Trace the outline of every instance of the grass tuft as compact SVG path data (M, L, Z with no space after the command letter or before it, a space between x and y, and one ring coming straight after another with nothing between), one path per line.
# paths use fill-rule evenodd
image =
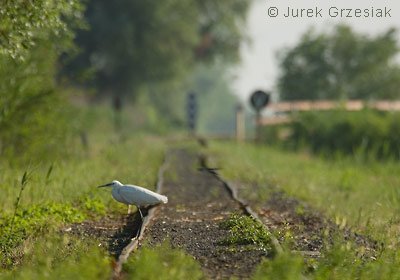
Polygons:
M205 279L202 273L199 263L196 262L193 257L189 256L182 250L172 249L168 239L160 245L152 247L146 246L134 255L133 255L128 259L128 263L124 266L124 270L127 274L126 279L133 279L137 280L144 279L157 279L161 280L176 279L189 279L193 280L200 279Z
M219 242L219 244L224 245L255 245L261 249L266 250L271 250L271 235L265 228L261 223L248 216L243 216L238 213L232 213L230 217L226 220L221 223L221 228L229 229L231 234L227 237Z

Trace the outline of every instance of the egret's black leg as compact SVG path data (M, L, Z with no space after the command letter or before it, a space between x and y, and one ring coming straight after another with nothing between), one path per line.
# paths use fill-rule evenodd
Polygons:
M140 214L141 219L139 228L137 232L136 238L138 238L140 234L143 222L143 216L141 211L139 207L137 207L138 210Z

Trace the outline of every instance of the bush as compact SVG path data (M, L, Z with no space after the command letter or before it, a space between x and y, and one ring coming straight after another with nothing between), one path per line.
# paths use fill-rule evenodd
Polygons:
M297 149L303 147L308 147L314 152L330 156L339 154L342 155L362 155L367 157L383 159L388 158L400 159L400 114L396 113L381 112L373 110L366 110L355 112L339 110L333 111L300 113L295 120L290 126L291 130L291 135L285 142L286 146Z

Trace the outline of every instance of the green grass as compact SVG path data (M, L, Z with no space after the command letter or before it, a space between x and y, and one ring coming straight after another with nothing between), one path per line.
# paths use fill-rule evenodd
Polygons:
M158 170L163 161L166 147L165 141L159 136L151 136L144 129L131 125L140 117L136 111L124 110L122 117L123 127L117 133L112 125L113 113L108 106L78 107L68 121L72 129L63 143L53 143L57 149L50 149L45 139L36 143L27 143L28 148L17 156L12 149L0 158L0 187L2 191L0 198L0 279L109 279L111 275L113 259L110 258L107 249L98 245L105 242L92 237L88 238L63 231L64 226L86 220L113 219L127 212L127 206L117 202L112 198L110 189L98 189L97 186L110 182L115 179L125 183L132 183L154 190L158 176ZM127 279L148 279L149 274L154 279L204 279L199 264L191 257L180 251L172 249L167 245L151 248L147 247L140 251L132 254L125 268ZM84 130L85 136L80 135Z
M266 250L270 251L272 248L270 242L271 235L264 227L261 223L248 216L242 216L237 213L233 213L230 217L221 224L222 227L230 230L230 235L224 239L218 242L224 245L247 245L254 246L258 249Z
M337 240L334 247L327 249L319 260L309 259L305 259L299 255L291 253L286 249L283 254L276 255L275 259L264 259L257 269L252 279L257 280L261 279L266 280L270 279L295 280L299 279L322 280L328 279L331 280L338 280L347 279L351 280L358 279L378 279L385 280L400 279L400 255L398 251L390 249L383 251L376 260L360 258L355 249L350 246L344 246L344 241Z
M163 162L165 145L160 139L149 136L138 136L121 139L100 134L91 134L92 139L96 137L88 151L78 150L66 157L53 158L52 162L37 162L26 165L24 159L16 160L12 163L3 161L0 176L1 187L3 194L0 198L0 259L3 272L8 272L13 266L16 271L23 270L26 264L28 272L32 261L24 253L42 239L52 239L52 247L59 248L63 253L61 241L55 237L59 235L58 230L64 225L79 222L88 219L98 219L106 216L110 218L126 213L127 207L113 200L110 190L98 189L97 186L117 179L124 183L132 183L154 189L156 184L158 169ZM78 238L71 238L71 242L76 242L80 244L75 257L81 258L79 254L93 249L89 242L81 242ZM21 193L20 178L27 173L31 174ZM66 265L75 266L73 261L69 262L69 253L65 251ZM51 266L51 270L43 273L53 273L53 267L63 266L56 261ZM18 201L19 206L14 216L15 205ZM99 254L95 253L94 257L99 258ZM104 251L100 254L106 255Z
M292 153L269 147L246 144L240 145L227 142L213 142L210 153L218 155L218 165L222 167L221 172L224 177L231 181L237 181L249 185L254 184L258 187L240 193L248 199L251 195L267 199L271 184L291 195L307 202L341 223L345 220L348 225L355 226L359 230L371 231L373 235L381 234L386 235L389 225L394 226L398 222L397 214L400 209L400 165L395 162L381 162L359 163L349 158L343 158L339 160L328 160L302 153Z
M105 251L96 246L96 240L84 239L66 235L61 236L57 235L36 238L34 242L27 243L24 249L24 258L23 262L17 269L11 270L4 270L0 275L0 279L19 279L23 280L46 279L109 279L111 274L111 260Z
M255 273L251 279L258 280L273 280L277 279L282 280L294 280L301 279L304 273L304 263L303 259L299 256L293 255L286 250L283 254L277 254L273 260L264 259L261 264L257 268Z
M292 153L271 147L243 144L239 145L229 142L213 142L209 153L216 155L223 177L247 185L247 189L240 189L240 195L250 200L258 197L260 201L268 199L270 191L285 191L287 195L295 197L313 206L326 214L342 228L349 226L352 230L373 236L383 246L373 254L364 254L364 247L352 243L339 235L331 242L326 242L321 258L317 261L290 253L289 247L273 259L263 260L252 279L388 279L400 279L400 255L398 251L400 231L398 215L400 207L400 167L398 163L389 161L385 162L361 162L351 158L325 159L303 153ZM272 190L271 185L277 187Z
M85 151L77 141L65 157L48 157L52 160L36 161L25 157L11 161L2 161L0 167L0 186L3 194L0 198L0 258L1 262L0 279L109 279L111 272L111 260L106 250L94 239L87 239L66 233L60 234L60 228L64 225L90 219L98 219L106 216L111 218L126 212L126 207L114 201L109 190L97 189L98 185L117 179L124 183L134 183L154 190L158 169L162 162L166 145L161 139L142 134L133 136L125 132L118 136L98 132L111 130L98 128L88 134L89 149ZM229 142L211 142L208 150L200 150L216 156L223 176L229 180L243 183L249 187L239 193L247 199L268 200L271 184L291 196L297 197L325 213L338 224L371 235L384 245L384 250L377 252L377 260L360 258L362 249L340 238L326 248L318 262L291 254L289 249L272 259L264 260L255 272L254 279L370 279L400 279L400 255L397 251L400 233L398 214L400 207L400 166L395 162L366 162L343 158L329 160L303 153L292 153L269 147L244 144L239 145ZM124 267L126 279L204 279L199 264L181 250L172 249L167 241L159 246L146 246L131 255ZM231 235L223 241L226 245L245 244L259 248L270 248L269 234L251 218L234 215L222 225L230 229ZM21 193L21 185L24 174L30 174ZM181 146L198 152L192 142ZM18 196L18 207L14 218L14 212ZM296 210L300 213L305 209L300 207ZM8 234L14 222L12 234Z
M89 156L83 153L73 157L63 159L50 163L38 163L27 169L32 173L30 181L23 194L21 206L49 201L61 202L66 201L75 201L86 195L101 196L106 201L111 201L111 196L107 196L104 191L99 191L95 186L117 179L122 182L132 182L136 184L145 186L151 189L155 187L155 182L159 165L162 161L163 155L163 145L161 141L154 139L129 139L122 143L109 140L92 147ZM20 189L16 187L26 168L3 165L0 175L1 186L4 194L0 198L0 210L8 212L12 211L15 197L16 198ZM53 170L49 179L47 179L47 172L52 164Z
M182 250L172 249L168 239L160 245L151 247L146 246L129 258L127 264L124 265L124 271L127 275L126 279L158 279L162 280L173 279L189 279L193 280L200 279L205 279L202 273L199 263L196 262L193 257L188 255Z

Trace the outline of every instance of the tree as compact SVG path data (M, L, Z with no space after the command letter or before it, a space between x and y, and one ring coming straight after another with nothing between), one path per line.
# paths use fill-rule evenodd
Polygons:
M278 84L281 99L285 100L330 99L394 99L400 97L400 66L394 63L394 59L399 50L397 43L395 30L391 29L384 33L375 37L370 37L356 33L349 26L339 25L329 34L317 34L312 30L307 32L296 46L283 52L280 63L281 73Z
M188 72L196 59L212 61L216 59L229 59L233 61L237 60L239 44L243 37L241 27L246 15L250 1L244 0L217 1L207 0L186 1L182 0L144 0L90 0L88 4L86 17L91 29L79 32L76 41L82 52L67 65L67 71L74 81L98 89L99 94L113 96L115 100L114 105L120 104L119 99L125 96L135 98L141 87L183 76Z
M11 156L14 150L22 154L29 149L38 151L43 147L47 148L59 140L56 136L64 128L61 124L59 112L62 104L57 91L56 81L58 58L60 54L71 49L73 35L72 28L82 24L82 7L77 0L68 0L52 1L48 0L28 1L12 1L6 0L0 2L0 153L8 151Z
M195 51L197 59L208 62L217 59L226 62L237 62L239 59L239 47L242 41L246 38L243 32L243 28L246 20L248 9L253 1L239 0L218 1L210 0L196 0L197 17L193 19L197 21L197 27L200 38L200 44L196 46Z
M203 64L199 64L193 72L190 78L188 87L194 91L197 95L198 110L197 125L196 131L200 134L231 135L235 134L235 109L239 102L238 98L234 95L229 82L233 79L227 74L226 67L228 66L219 64L211 66Z
M35 41L39 38L43 38L51 34L59 35L61 33L72 38L73 34L70 30L74 22L80 24L81 22L83 6L81 5L79 0L61 0L57 1L51 0L37 0L33 1L11 0L4 0L0 2L0 55L4 55L14 59L18 58L22 60L32 47L36 44Z

